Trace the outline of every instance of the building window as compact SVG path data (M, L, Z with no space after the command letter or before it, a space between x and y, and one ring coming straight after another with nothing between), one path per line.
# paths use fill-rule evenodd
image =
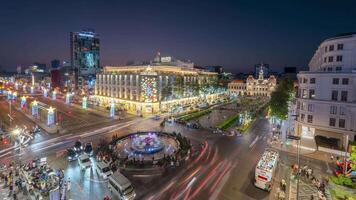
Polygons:
M315 90L314 89L310 89L309 92L309 97L310 99L314 99L315 97Z
M306 105L308 105L304 102L302 102L301 106L301 110L306 110Z
M342 62L342 57L343 59L342 55L338 55L336 58L337 63L338 62Z
M341 91L341 101L347 102L347 98L348 92L346 91Z
M330 106L330 114L335 114L333 115L337 114L337 106Z
M305 114L301 114L301 121L304 122Z
M345 128L345 119L339 119L339 127L341 128Z
M330 45L329 47L329 51L333 51L334 49L334 45Z
M332 67L328 67L327 70L328 71L332 71Z
M325 52L329 51L328 50L327 46L325 46Z
M336 66L336 71L342 71L342 67L338 66L337 68Z
M316 79L315 78L311 78L310 80L310 84L315 84Z
M338 100L338 91L337 90L333 90L332 93L332 95L331 100L336 101Z
M340 115L346 115L346 108L341 106L340 109Z
M324 57L324 63L327 63L327 57Z
M349 83L349 79L347 78L343 78L342 81L342 85L348 85Z
M313 123L313 115L308 115L307 118L307 122L309 123Z
M297 108L299 111L300 107L300 103L301 102L297 101Z
M307 80L307 78L303 78L303 83L307 83L308 78Z
M308 111L310 112L314 112L314 105L312 104L308 104Z
M343 50L343 44L337 44L337 50Z
M338 85L339 83L339 78L333 78L333 83L334 85Z
M328 58L328 62L333 62L333 56L329 56Z
M307 98L307 91L308 90L304 89L303 90L302 98Z
M335 127L336 121L336 119L334 118L330 118L329 121L329 126L331 126Z

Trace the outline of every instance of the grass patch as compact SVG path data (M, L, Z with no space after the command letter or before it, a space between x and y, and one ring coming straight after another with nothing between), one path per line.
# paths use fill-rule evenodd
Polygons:
M206 109L208 110L204 110L188 114L181 117L179 119L186 122L191 120L194 119L198 118L211 112L211 109Z
M334 176L330 177L330 181L331 181L337 185L345 186L353 189L356 189L356 183L353 182L350 177L342 176L344 175L340 175L338 176Z
M330 191L332 198L332 199L339 200L356 200L356 196L355 195L348 192L340 189L338 188L334 188L330 190Z
M217 128L221 130L225 131L229 128L234 125L239 118L239 113L236 114L225 120L219 123L216 127Z

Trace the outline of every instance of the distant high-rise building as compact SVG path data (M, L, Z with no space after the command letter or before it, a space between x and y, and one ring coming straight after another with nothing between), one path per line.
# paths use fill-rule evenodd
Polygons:
M256 64L254 67L254 77L257 79L259 76L259 74L262 67L264 78L265 78L269 77L270 73L270 69L269 64L262 63L260 64Z
M98 35L93 31L95 30L87 29L80 32L71 32L70 35L71 60L71 66L76 73L76 87L85 85L84 81L90 80L95 78L95 74L100 70L100 40Z
M223 73L223 67L221 66L207 66L205 67L207 71L211 72L215 72L219 74Z
M55 69L59 69L60 67L60 60L56 59L51 61L51 66L52 70Z

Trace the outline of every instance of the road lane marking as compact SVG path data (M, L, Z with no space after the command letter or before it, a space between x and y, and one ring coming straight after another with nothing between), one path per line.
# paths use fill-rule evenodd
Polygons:
M253 141L249 146L250 149L255 145L259 138L259 136L256 136L256 137Z

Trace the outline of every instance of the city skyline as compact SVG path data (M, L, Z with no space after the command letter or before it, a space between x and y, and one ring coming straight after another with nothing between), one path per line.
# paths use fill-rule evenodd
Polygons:
M167 3L162 1L148 2L113 2L102 4L96 2L74 1L65 1L49 3L45 1L30 3L19 1L2 3L0 10L2 14L2 36L0 40L2 44L0 55L0 66L6 70L15 71L17 66L27 66L35 62L48 63L53 59L70 60L69 33L73 31L79 31L87 27L95 29L101 38L101 65L124 65L131 60L150 60L159 50L164 55L171 55L178 58L191 60L198 66L213 65L223 65L227 71L235 73L252 71L253 65L262 62L270 64L274 71L282 71L283 66L291 66L307 70L307 65L317 45L325 39L339 33L355 31L355 15L353 11L354 3L349 1L336 5L330 5L319 2L277 2L273 4L261 3L257 7L255 2L235 2L225 1L221 4L216 1ZM84 6L88 9L78 9Z

